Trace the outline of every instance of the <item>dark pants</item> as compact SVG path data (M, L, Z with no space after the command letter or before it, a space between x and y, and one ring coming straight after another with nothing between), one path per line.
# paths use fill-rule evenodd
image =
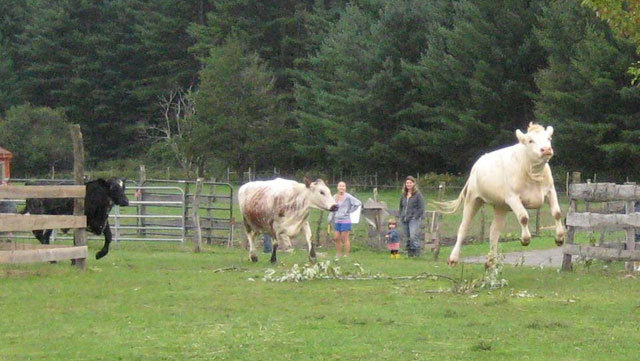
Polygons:
M264 234L263 237L263 252L266 253L271 253L272 251L272 238L268 234Z
M412 219L406 222L402 221L403 236L406 240L406 246L409 256L417 256L420 254L421 246L420 231L422 220L420 219Z

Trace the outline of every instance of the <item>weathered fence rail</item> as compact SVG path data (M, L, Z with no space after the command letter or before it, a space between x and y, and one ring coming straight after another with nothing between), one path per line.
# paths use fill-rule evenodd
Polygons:
M184 244L186 240L197 236L197 229L201 230L201 237L208 245L216 242L228 245L232 244L233 236L233 187L227 183L202 181L202 191L196 195L196 181L152 179L148 180L142 175L140 181L126 180L126 194L130 200L129 207L114 206L109 216L114 242L118 245L120 241L139 241L176 242ZM0 191L0 195L4 194L21 208L24 203L23 195L18 191ZM60 227L54 224L47 228L53 229L52 242L59 240L67 240L72 237L58 234L54 230L67 227ZM36 186L32 192L38 192L39 197L48 189L53 189L60 186ZM63 191L60 198L73 198L75 189L70 186ZM32 234L24 232L13 234L14 239L34 238ZM43 179L38 181L57 183L72 183L72 180L64 179L49 180ZM199 228L194 223L193 210L196 203L199 216ZM34 179L12 179L11 183L24 183ZM89 239L101 239L101 237L91 235ZM19 190L24 187L13 186ZM143 166L140 173L144 172Z
M640 200L640 186L633 184L620 185L612 183L576 183L569 186L569 195L570 205L566 220L567 230L567 239L563 249L564 256L562 270L572 270L572 256L605 260L627 261L627 269L632 269L632 261L640 261L640 250L635 250L636 232L640 227L640 213L635 211L635 206ZM580 231L603 231L625 230L625 238L617 248L602 242L596 245L580 245L574 244L575 232ZM590 202L620 202L624 202L624 214L604 214L590 211ZM585 212L578 211L578 201L585 202Z
M0 263L20 263L58 261L70 259L81 269L85 269L88 252L86 244L86 218L84 214L84 200L86 188L83 183L84 167L84 154L80 129L79 125L72 125L70 128L74 151L74 180L77 185L39 186L18 186L6 185L0 186L0 199L31 198L74 198L74 211L72 216L64 215L42 215L0 214L0 231L5 232L41 230L55 228L74 228L74 246L21 244L14 242L10 244L3 244L0 250Z

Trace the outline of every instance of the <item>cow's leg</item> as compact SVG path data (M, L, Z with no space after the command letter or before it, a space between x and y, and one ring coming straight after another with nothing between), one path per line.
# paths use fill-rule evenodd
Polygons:
M506 218L508 211L500 208L494 207L494 217L490 227L490 247L488 256L485 264L485 268L493 268L496 263L498 252L498 244L500 232L504 226Z
M554 187L552 187L547 196L548 203L550 207L551 214L554 219L555 223L555 242L557 246L562 246L564 241L565 230L562 221L562 214L557 197L557 195Z
M244 224L247 237L249 244L250 260L254 263L258 261L258 259L255 248L254 247L254 242L258 240L257 239L260 234L252 229L252 228L245 220ZM275 244L275 239L274 242Z
M478 198L466 198L465 201L462 220L458 230L457 235L456 242L450 254L448 262L450 266L454 266L458 263L459 259L460 249L463 241L467 233L470 224L477 212L483 204L482 200Z
M44 233L45 244L50 244L50 238L53 231L53 229L46 229Z
M305 239L307 242L309 253L309 259L312 264L315 264L317 260L315 250L312 243L312 232L309 224L308 221L304 221L303 228Z
M292 244L288 235L284 233L282 233L275 236L273 247L272 254L270 261L274 265L277 261L277 256L276 254L277 250L280 240L281 240L286 244Z
M506 198L506 202L514 213L517 219L521 226L521 244L524 246L528 246L531 240L531 234L528 227L529 215L527 211L523 205L521 201L517 196Z
M36 238L42 244L50 244L50 236L52 232L52 230L48 229L46 230L33 230L32 232Z
M108 221L107 221L104 228L102 232L105 237L105 241L103 247L96 255L96 259L100 259L105 256L106 256L109 251L109 247L112 240L112 234Z

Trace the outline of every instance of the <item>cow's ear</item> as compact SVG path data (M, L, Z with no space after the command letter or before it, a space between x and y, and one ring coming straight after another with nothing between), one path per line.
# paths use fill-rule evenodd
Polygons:
M306 177L304 177L304 180L303 180L305 184L306 187L309 188L311 183L310 180Z
M517 129L515 133L516 133L516 136L519 142L523 144L526 144L525 134L523 133L518 129Z
M553 134L553 132L554 130L552 126L547 126L546 131L547 134L550 138Z

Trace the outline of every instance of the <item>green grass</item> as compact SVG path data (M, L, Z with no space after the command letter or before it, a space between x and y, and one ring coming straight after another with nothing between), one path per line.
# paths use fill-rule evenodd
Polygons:
M265 269L271 267L264 253L257 264L248 263L246 250L207 246L201 254L190 253L190 247L171 244L123 243L102 260L89 259L87 272L80 272L66 264L0 265L0 360L517 360L636 360L640 315L640 282L622 271L619 264L595 263L588 268L578 265L575 272L563 273L556 270L505 266L501 276L509 282L509 287L469 294L427 292L449 286L446 280L376 280L358 281L318 280L299 283L271 283L261 281ZM397 276L426 272L470 280L483 277L483 266L467 265L450 268L429 258L390 260L386 252L374 252L357 248L350 258L338 262L345 270L353 269L352 262L358 262L369 272ZM281 252L276 270L285 272L294 264L307 262L306 252L297 251L291 254ZM471 245L467 249L470 253L486 251L486 247ZM102 243L92 241L90 247L92 255ZM320 248L321 260L333 254Z
M505 266L500 276L508 281L507 287L470 293L432 293L452 286L446 279L401 280L317 280L299 283L263 283L264 270L272 267L264 253L257 264L249 263L247 250L205 245L202 254L191 253L192 244L154 244L147 242L123 242L99 262L92 258L103 242L91 241L87 272L80 272L63 262L56 264L0 265L0 361L19 360L516 360L636 360L640 315L640 286L636 277L623 272L621 263L576 264L574 272L565 273L547 269ZM444 262L451 248L443 248L439 262L427 255L418 259L388 259L388 253L368 248L365 223L360 223L354 228L352 257L338 261L343 270L355 271L354 261L371 273L393 276L414 276L425 272L467 281L483 278L483 265L461 265L450 269ZM546 230L525 249L519 242L500 243L501 252L554 248L553 230ZM293 253L280 253L276 270L283 272L307 261L306 251L297 250ZM486 242L463 246L461 256L482 255L489 251ZM319 253L320 261L333 257L324 222ZM385 190L379 197L395 209L399 192ZM445 226L457 230L460 214L444 217ZM314 211L310 220L315 234L318 216L326 217L326 212ZM233 235L237 245L245 238L239 226ZM370 192L353 192L363 201L372 196ZM579 241L586 242L593 236L583 235ZM241 220L236 206L233 215Z

